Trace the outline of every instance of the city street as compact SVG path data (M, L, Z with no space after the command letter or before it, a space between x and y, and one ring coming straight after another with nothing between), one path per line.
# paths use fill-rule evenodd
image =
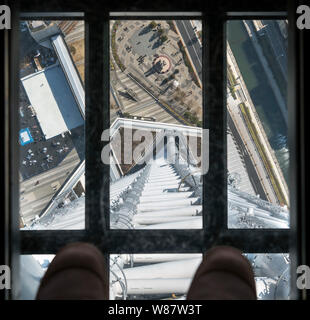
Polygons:
M202 51L201 53L202 48L197 38L196 34L190 21L191 20L175 20L177 26L180 32L189 53L192 61L199 76L200 80L201 82L202 80Z

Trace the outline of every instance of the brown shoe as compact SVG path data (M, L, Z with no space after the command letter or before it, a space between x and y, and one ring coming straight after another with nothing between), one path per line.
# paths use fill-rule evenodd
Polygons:
M206 255L201 264L197 270L187 295L187 300L257 300L254 276L252 268L248 260L243 256L241 251L235 248L227 246L218 246L207 251Z
M87 299L98 300L108 299L109 286L107 272L103 255L95 246L87 243L73 243L66 246L59 251L49 266L44 276L41 281L36 298L38 300L78 300Z

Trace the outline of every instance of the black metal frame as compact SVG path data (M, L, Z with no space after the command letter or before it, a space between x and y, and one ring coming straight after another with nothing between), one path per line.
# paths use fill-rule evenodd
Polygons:
M11 206L5 208L6 231L12 230L4 244L9 259L4 260L14 268L12 299L18 295L18 270L16 256L20 254L40 254L55 253L65 244L75 241L86 241L96 244L105 254L114 253L179 253L202 252L214 245L223 244L235 246L246 252L261 253L277 253L290 252L295 267L305 261L305 244L302 248L302 239L305 233L302 228L303 200L298 193L303 187L301 179L303 172L298 165L303 160L296 155L302 154L303 148L300 142L303 138L303 132L297 132L301 119L297 117L302 106L297 93L300 93L299 69L298 46L300 39L296 39L294 3L288 9L286 1L271 2L264 0L249 4L242 1L212 1L205 3L199 0L189 3L185 0L178 1L176 6L166 1L160 1L144 3L137 1L130 4L119 1L114 4L101 4L97 1L90 0L84 5L71 1L50 0L43 9L41 1L22 1L20 12L59 12L58 21L64 12L73 12L62 19L81 19L74 12L84 12L86 39L85 87L86 99L86 183L85 230L29 231L18 232L18 145L17 141L18 115L17 101L18 93L18 42L18 7L13 7L16 12L13 23L16 29L6 32L13 44L6 51L13 57L9 64L10 96L4 96L4 100L8 97L7 117L10 121L6 135L10 150L7 160L8 172L11 180L6 179L7 197ZM109 17L109 12L141 11L156 12L159 7L161 11L171 12L173 18L173 11L191 12L192 10L202 12L203 28L203 43L208 43L203 48L203 109L203 127L210 129L210 164L208 174L203 176L203 230L109 230L109 166L101 163L101 151L104 145L101 141L101 132L110 127L109 105L109 72L104 71L109 69L109 20L117 17ZM296 156L290 168L291 180L291 229L227 229L227 176L226 133L227 129L226 114L226 61L225 20L230 19L243 19L246 12L254 12L247 19L262 17L264 12L273 13L267 18L279 18L279 12L288 12L290 21L289 82L289 114L292 119L290 123L290 149ZM295 286L296 268L292 271L291 290L294 298L300 298ZM152 19L169 17L152 16ZM235 16L228 12L238 12ZM19 235L21 239L19 252Z

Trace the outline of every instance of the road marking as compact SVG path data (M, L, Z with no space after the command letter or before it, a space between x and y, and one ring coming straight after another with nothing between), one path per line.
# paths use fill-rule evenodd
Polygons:
M193 49L198 59L199 63L201 66L202 68L202 64L200 59L194 46L192 44L191 46ZM183 20L181 20L181 24L182 23L187 34L190 40L191 40L191 38L187 30Z

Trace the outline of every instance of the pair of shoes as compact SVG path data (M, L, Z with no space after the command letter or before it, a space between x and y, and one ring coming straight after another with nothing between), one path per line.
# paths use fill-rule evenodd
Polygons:
M252 268L248 260L243 256L241 251L235 248L227 246L219 246L208 250L201 264L196 272L187 295L187 300L255 300L257 299L254 275Z
M80 300L90 299L95 300L106 300L109 296L109 292L108 271L105 264L105 260L101 252L93 245L86 243L74 243L66 246L59 251L50 265L41 282L36 299L39 300L65 300L69 299ZM241 251L232 247L224 246L220 246L208 250L201 264L197 270L187 295L187 300L257 300L254 276L251 266L248 260L243 256Z
M35 299L40 300L103 300L108 299L109 287L107 270L104 258L101 252L93 245L86 243L73 243L66 246L59 251L51 263L42 280Z

